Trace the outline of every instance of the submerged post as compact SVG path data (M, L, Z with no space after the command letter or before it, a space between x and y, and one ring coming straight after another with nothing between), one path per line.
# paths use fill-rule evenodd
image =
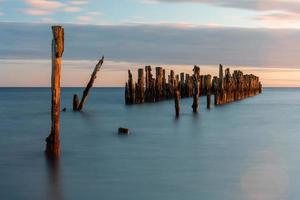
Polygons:
M73 111L77 111L79 103L79 99L77 94L74 94L73 97Z
M61 26L53 26L52 29L53 36L52 45L52 67L51 88L52 92L51 105L51 130L50 134L46 139L46 149L45 151L47 156L53 158L58 158L60 155L60 131L59 126L60 110L60 89L61 67L61 60L64 50L64 28Z

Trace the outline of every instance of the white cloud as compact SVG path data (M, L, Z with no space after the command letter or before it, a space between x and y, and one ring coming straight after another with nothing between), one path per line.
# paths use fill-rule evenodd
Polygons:
M0 12L0 16L3 16L5 14L2 12Z

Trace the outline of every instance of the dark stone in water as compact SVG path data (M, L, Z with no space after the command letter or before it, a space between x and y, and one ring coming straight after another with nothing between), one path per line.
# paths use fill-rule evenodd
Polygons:
M63 108L62 111L65 112L66 112L66 108Z
M130 133L128 128L124 128L120 127L118 130L118 133L122 135L128 135Z

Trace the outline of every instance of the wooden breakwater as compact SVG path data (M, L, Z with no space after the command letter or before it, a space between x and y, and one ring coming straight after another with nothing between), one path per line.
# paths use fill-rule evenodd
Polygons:
M225 77L223 74L223 67L221 64L219 67L219 78L217 78L213 79L214 90L215 98L215 105L220 105L224 104L243 99L249 97L254 96L262 92L262 85L258 77L252 74L246 74L244 75L242 71L239 70L235 70L231 76L231 74L229 70L229 68L225 69Z
M172 69L167 77L166 74L166 70L161 67L155 67L155 79L153 75L151 66L146 66L145 69L141 68L138 69L138 77L136 83L133 77L132 72L128 69L128 81L125 85L125 104L129 105L132 104L138 104L150 102L158 102L164 100L178 98L177 90L181 98L193 97L193 111L197 112L199 103L198 96L207 96L207 108L210 108L211 95L212 93L215 97L214 101L215 105L220 105L243 99L252 96L256 95L262 92L262 85L259 80L259 77L252 74L243 74L243 72L239 70L235 70L231 76L229 68L225 69L225 76L224 74L222 64L219 67L219 77L215 76L212 78L211 74L204 75L200 75L200 69L198 66L194 66L193 75L185 73L175 74Z
M161 67L156 67L155 70L156 74L156 78L153 77L152 70L151 66L146 66L145 70L142 68L138 69L138 78L136 83L130 70L128 70L128 81L125 85L125 104L138 104L148 102L157 102L168 99L173 99L176 93L176 90L179 90L181 98L192 97L194 92L194 86L193 76L183 73L177 74L175 75L174 71L170 69L170 73L166 78L166 70ZM200 95L206 95L210 89L211 75L200 75L200 68L196 66L193 68L199 68L198 74L196 79L199 84L199 91Z

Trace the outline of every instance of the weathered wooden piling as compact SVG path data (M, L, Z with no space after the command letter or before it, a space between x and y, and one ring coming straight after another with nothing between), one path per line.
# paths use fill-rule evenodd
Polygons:
M157 67L155 68L156 70L156 77L155 81L156 79L155 86L155 101L160 101L162 99L163 95L163 69L161 67Z
M129 99L129 104L135 104L135 97L136 93L134 80L132 74L130 70L128 70L128 83Z
M211 101L211 75L207 75L206 84L207 89L206 87L207 92L207 109L210 109Z
M102 56L102 57L96 65L94 69L92 75L91 73L91 77L84 91L83 90L83 94L80 102L77 109L75 110L80 111L83 109L83 106L86 101L90 90L93 86L94 82L96 78L97 72L99 71L103 64L104 60L104 56ZM73 105L75 104L73 101Z
M175 111L176 117L179 117L180 111L180 101L181 95L179 90L177 90L173 93L175 93L175 99L174 97L175 103Z
M199 67L195 65L193 71L194 72L193 77L193 103L192 105L193 111L195 114L198 110L199 88L199 81L200 69Z
M53 36L52 45L52 68L51 89L52 93L51 102L51 130L50 134L46 139L46 148L45 152L48 157L53 158L58 158L60 155L60 128L59 124L60 116L60 89L61 67L61 63L62 57L64 50L64 28L61 26L53 26L52 29Z
M151 66L146 66L145 68L146 76L146 80L145 97L145 101L148 102L155 102L156 91L155 90L155 79L153 78Z
M144 88L145 86L144 81L145 77L144 76L144 70L145 69L141 68L139 69L138 70L138 86L137 90L138 92L137 99L137 103L144 103L144 91L145 93Z

